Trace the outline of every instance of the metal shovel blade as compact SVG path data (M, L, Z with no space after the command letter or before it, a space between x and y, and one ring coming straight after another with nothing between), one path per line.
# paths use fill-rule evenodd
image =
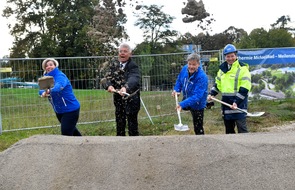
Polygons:
M177 131L187 131L189 130L188 125L183 125L181 120L180 111L181 110L177 109L177 113L179 121L179 124L174 124L174 129ZM178 106L178 98L176 93L175 98L176 102L176 106Z
M258 117L262 116L265 112L258 112L250 113L245 110L243 110L239 108L236 109L240 111L241 111L247 114L248 117ZM213 100L218 102L229 107L231 107L231 105L227 103L213 97L210 98L213 99Z
M175 124L174 127L175 130L178 131L188 131L189 129L188 125L179 124Z
M251 113L247 112L247 116L252 117L258 117L262 116L265 112L255 112Z
M52 88L54 85L54 78L51 76L46 76L42 77L38 79L38 83L40 90L46 90Z

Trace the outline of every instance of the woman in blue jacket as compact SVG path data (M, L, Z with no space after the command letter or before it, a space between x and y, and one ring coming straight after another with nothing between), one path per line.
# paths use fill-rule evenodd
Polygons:
M79 117L80 107L80 103L76 98L73 92L72 86L68 78L63 72L58 69L58 61L51 58L49 58L44 60L42 64L42 68L44 71L44 76L52 76L54 79L54 87L47 90L40 90L38 94L42 97L48 97L49 100L56 114L57 118L61 124L61 131L62 135L71 136L81 136L81 134L76 127Z
M200 65L200 59L199 55L195 54L190 54L187 59L188 64L183 67L176 81L172 94L173 98L175 95L179 96L181 91L183 94L183 100L177 105L176 109L190 110L193 118L194 131L196 135L203 135L204 133L203 123L204 113L204 109L206 106L208 82L207 76L203 70Z

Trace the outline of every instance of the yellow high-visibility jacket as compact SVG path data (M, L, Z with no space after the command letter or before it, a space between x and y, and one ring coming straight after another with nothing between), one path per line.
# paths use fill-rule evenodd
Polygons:
M248 64L243 63L236 60L231 66L229 70L227 62L222 63L219 68L219 70L215 79L215 84L211 91L210 95L216 96L219 92L222 93L222 101L226 102L232 105L235 102L239 108L247 110L248 102L248 93L251 89L251 75L249 71L249 67ZM222 111L225 119L241 119L247 115L245 113L238 110L234 110L228 107L223 105L222 107Z

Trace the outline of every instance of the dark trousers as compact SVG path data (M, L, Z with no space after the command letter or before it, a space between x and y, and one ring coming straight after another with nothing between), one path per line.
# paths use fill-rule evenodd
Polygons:
M234 120L226 120L224 119L225 128L226 130L226 134L232 134L236 133L235 130L235 126L237 126L238 132L239 133L248 133L247 125L246 122L246 118L242 118L244 119Z
M82 136L80 132L79 131L76 126L77 122L78 122L80 109L77 109L76 111L65 113L60 114L56 113L57 118L61 124L61 133L62 135L71 136Z
M190 110L191 114L192 114L194 129L195 134L198 135L204 135L203 120L204 114L204 110Z
M126 113L125 107L122 103L122 105L116 105L116 112L115 110L116 120L117 136L126 136L125 132L126 124L126 120L127 118L128 126L128 132L129 136L137 136L139 135L138 128L138 111L136 112Z

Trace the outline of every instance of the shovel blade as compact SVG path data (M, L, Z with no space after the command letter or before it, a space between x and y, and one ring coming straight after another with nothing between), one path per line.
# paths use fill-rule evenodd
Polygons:
M249 113L248 111L247 116L252 117L258 117L262 116L265 112L257 112Z
M176 131L188 131L189 130L188 125L176 124L175 123L174 128Z

